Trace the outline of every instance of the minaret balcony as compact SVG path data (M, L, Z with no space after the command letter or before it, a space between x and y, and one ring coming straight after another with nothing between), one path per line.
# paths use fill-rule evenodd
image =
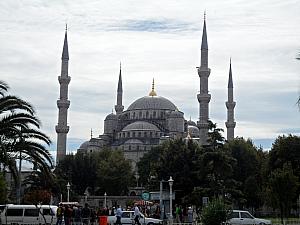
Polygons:
M201 94L197 94L197 98L199 103L209 103L211 98L211 95L210 94L200 93Z
M235 128L236 124L236 122L233 122L229 121L231 122L228 121L226 122L225 123L226 127L229 128Z
M209 128L209 124L208 121L197 121L197 125L199 129L208 129Z
M69 108L70 104L70 101L68 100L59 99L58 101L57 99L57 107L60 108Z
M57 133L68 133L69 131L69 126L65 126L57 125L55 127Z
M69 76L58 76L58 80L61 85L62 83L65 84L69 84L71 80L71 77Z
M228 101L224 104L226 104L227 109L231 109L235 108L236 102L228 102Z
M209 68L200 66L199 68L198 66L198 73L199 77L204 77L202 76L206 77L210 77L209 76L211 72L211 69Z

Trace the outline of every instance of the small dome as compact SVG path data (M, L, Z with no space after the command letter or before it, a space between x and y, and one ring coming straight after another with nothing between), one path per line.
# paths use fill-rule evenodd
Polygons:
M172 111L169 116L169 118L183 118L183 113L178 111Z
M130 139L128 140L123 144L132 145L134 144L139 145L143 144L143 142L137 139Z
M117 120L117 115L112 113L108 115L107 115L105 119L106 120Z
M191 120L189 120L188 122L187 120L187 124L191 126L195 126L196 127L197 126L195 122Z
M122 131L135 131L133 130L146 131L150 130L153 131L160 131L156 126L150 123L143 121L137 121L135 122L130 124L125 127L124 127Z
M83 142L80 146L79 149L86 150L87 150L88 147L90 143L89 141L87 141Z
M172 102L165 98L160 96L145 96L141 98L140 98L135 101L129 106L127 110L146 109L151 109L170 110L174 111L177 109L175 105Z
M192 137L199 137L200 133L199 129L197 128L199 127L189 125L188 127L188 131Z

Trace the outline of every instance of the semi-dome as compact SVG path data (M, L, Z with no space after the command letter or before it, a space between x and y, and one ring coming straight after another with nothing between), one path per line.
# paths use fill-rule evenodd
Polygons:
M117 115L113 113L112 113L108 115L107 115L105 119L106 120L117 120Z
M148 130L155 131L160 131L156 126L150 123L143 121L138 121L134 122L130 124L123 128L122 132L128 131L132 131L136 130L141 131L150 131Z
M88 147L90 142L88 141L83 142L80 146L79 149L86 150L87 150Z
M139 110L147 109L151 109L170 110L175 110L177 109L175 105L169 100L163 97L159 96L145 96L143 97L138 99L131 104L128 108L128 110L134 110L141 109Z
M169 116L169 118L183 118L183 113L176 110L177 111L172 111Z
M199 137L200 133L199 129L198 128L198 127L190 125L188 127L188 131L192 137Z
M134 144L139 145L144 143L140 140L136 139L130 139L128 140L123 144L128 144L133 145Z
M195 126L197 126L195 122L190 119L191 120L187 121L187 124L193 126L197 127Z

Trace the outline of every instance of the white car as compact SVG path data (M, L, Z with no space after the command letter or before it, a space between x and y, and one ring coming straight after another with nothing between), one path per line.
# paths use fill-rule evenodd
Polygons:
M122 214L121 221L122 225L130 225L134 224L134 211L123 211ZM145 217L141 212L139 220L141 224L142 225L162 225L163 221L159 219ZM116 221L116 216L108 216L107 220L107 224L110 225L114 225Z
M227 224L234 225L268 225L272 224L270 220L256 218L249 213L248 211L236 210L232 210L232 211L229 216L229 219L227 220Z

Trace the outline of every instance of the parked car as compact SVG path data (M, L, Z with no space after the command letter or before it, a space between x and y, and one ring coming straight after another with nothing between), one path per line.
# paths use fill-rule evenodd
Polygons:
M237 210L233 210L229 215L229 219L227 220L227 224L234 225L268 225L272 224L270 220L256 218L253 216L247 211Z
M54 225L56 224L56 214L57 206L51 205L16 205L10 204L12 205L6 205L6 206L1 213L1 220L2 224L11 225L15 225L28 224L37 225L41 224Z
M141 224L144 225L162 225L163 221L159 219L152 218L146 217L141 213L140 215L140 219L139 219ZM122 215L121 220L122 225L131 225L133 224L134 216L134 211L123 211ZM114 225L116 221L116 216L108 216L107 220L107 224L110 225Z

